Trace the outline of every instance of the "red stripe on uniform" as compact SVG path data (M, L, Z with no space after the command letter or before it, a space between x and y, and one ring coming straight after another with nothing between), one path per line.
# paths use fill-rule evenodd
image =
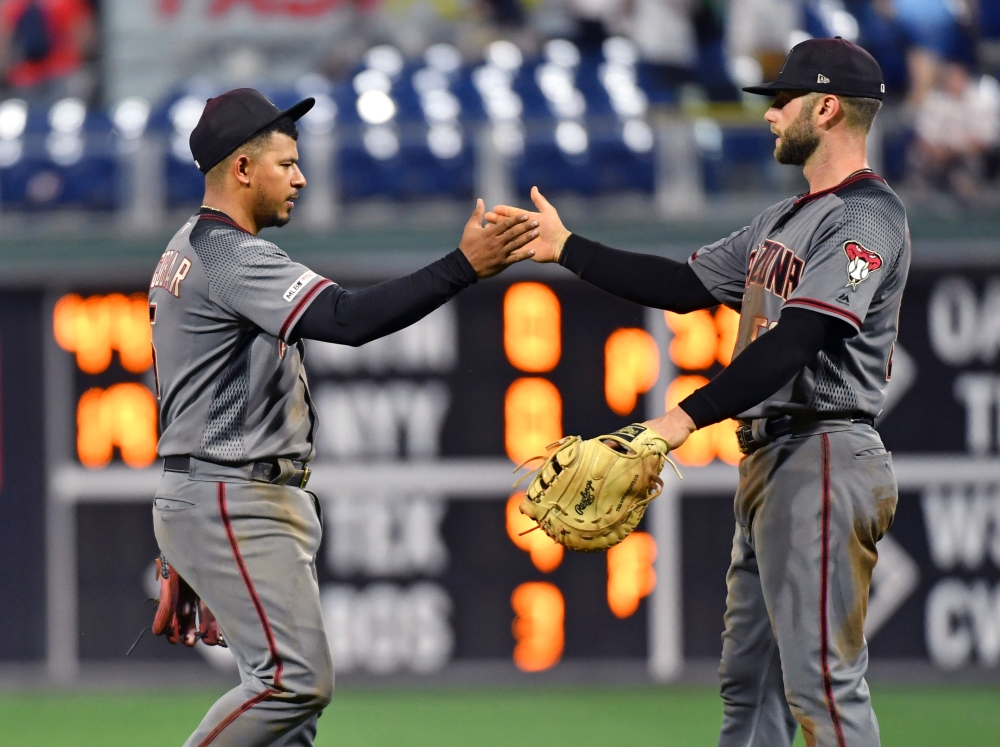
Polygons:
M854 314L838 307L819 300L806 298L795 298L785 302L784 306L793 305L800 305L817 309L842 317L860 329L862 322L861 318Z
M333 284L329 279L323 278L311 288L296 305L286 319L279 331L279 339L285 341L286 334L301 311L314 297L321 289Z
M832 187L817 192L804 195L795 201L795 206L799 206L843 189L848 186L862 180L873 179L885 183L884 179L876 174L871 172L865 172L846 179L842 182Z
M232 712L209 733L196 747L206 747L218 737L226 727L232 723L236 718L253 706L274 694L275 693L269 690L261 693L246 701L238 708Z
M830 490L830 449L828 433L820 434L822 458L822 535L820 601L820 655L824 690L831 718L836 734L838 747L846 747L844 736L834 696L831 671L829 666L828 593L831 499Z
M211 220L220 222L230 226L239 230L242 232L252 235L250 232L230 219L218 215L203 213L199 215L199 220Z
M226 502L226 491L224 482L217 482L218 506L234 558L264 631L270 653L275 666L274 686L280 688L283 668L283 662L278 652L272 629L241 555L228 513Z

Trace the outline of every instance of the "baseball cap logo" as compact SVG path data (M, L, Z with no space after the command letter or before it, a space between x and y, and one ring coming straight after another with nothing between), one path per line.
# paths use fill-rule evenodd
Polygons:
M818 74L816 83L821 84L827 84L831 82L829 78L822 74Z

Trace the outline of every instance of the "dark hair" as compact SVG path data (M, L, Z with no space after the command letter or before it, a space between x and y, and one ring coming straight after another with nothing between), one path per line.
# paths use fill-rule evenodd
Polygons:
M270 125L257 133L239 148L256 149L269 140L271 134L278 133L283 134L297 141L299 136L299 130L294 120L288 116L280 118Z
M272 134L277 133L285 135L297 141L299 136L299 131L295 122L291 117L285 115L255 134L248 140L239 146L206 173L206 181L216 181L222 179L224 173L228 170L231 159L235 154L242 152L254 159L260 156L269 142Z

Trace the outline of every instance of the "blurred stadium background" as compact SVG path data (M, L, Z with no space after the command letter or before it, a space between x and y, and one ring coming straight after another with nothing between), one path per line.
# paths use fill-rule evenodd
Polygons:
M153 538L148 506L159 476L145 286L168 237L200 202L202 183L186 142L209 95L252 84L282 106L310 94L320 103L302 123L300 147L309 184L291 226L271 236L295 258L350 288L409 271L453 248L475 197L524 203L531 184L540 185L573 229L616 245L678 258L744 224L762 207L805 186L795 170L776 167L760 98L741 96L739 87L774 76L788 47L807 36L844 36L867 46L886 71L887 101L871 140L870 160L908 204L915 256L881 433L894 453L902 495L896 523L881 544L867 626L875 700L887 745L997 744L1000 731L1000 200L1000 3L995 0L5 0L0 3L0 524L0 745L178 745L236 671L225 650L183 650L147 636L127 660L125 650L151 617ZM471 290L412 328L359 349L310 344L307 364L322 422L313 484L325 504L326 534L318 568L341 691L321 722L321 744L560 744L613 739L672 745L713 744L722 708L713 690L722 626L737 457L731 422L698 433L679 453L686 480L670 481L636 534L606 556L566 556L539 532L522 537L511 466L566 433L592 434L661 412L729 363L736 316L724 310L673 317L618 301L552 267L520 266Z

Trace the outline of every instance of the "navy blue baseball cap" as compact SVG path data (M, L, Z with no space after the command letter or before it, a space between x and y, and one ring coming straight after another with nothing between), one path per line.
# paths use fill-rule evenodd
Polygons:
M825 93L853 97L871 98L882 100L886 91L881 69L874 57L859 46L840 37L810 39L798 44L790 51L776 80L762 85L745 87L741 90L749 93L774 96L780 90L793 90Z
M305 115L315 104L315 98L307 98L282 112L259 91L251 88L238 88L208 100L198 123L190 135L189 143L196 165L202 173L206 173L258 133L269 127L283 117L288 117L295 121Z

